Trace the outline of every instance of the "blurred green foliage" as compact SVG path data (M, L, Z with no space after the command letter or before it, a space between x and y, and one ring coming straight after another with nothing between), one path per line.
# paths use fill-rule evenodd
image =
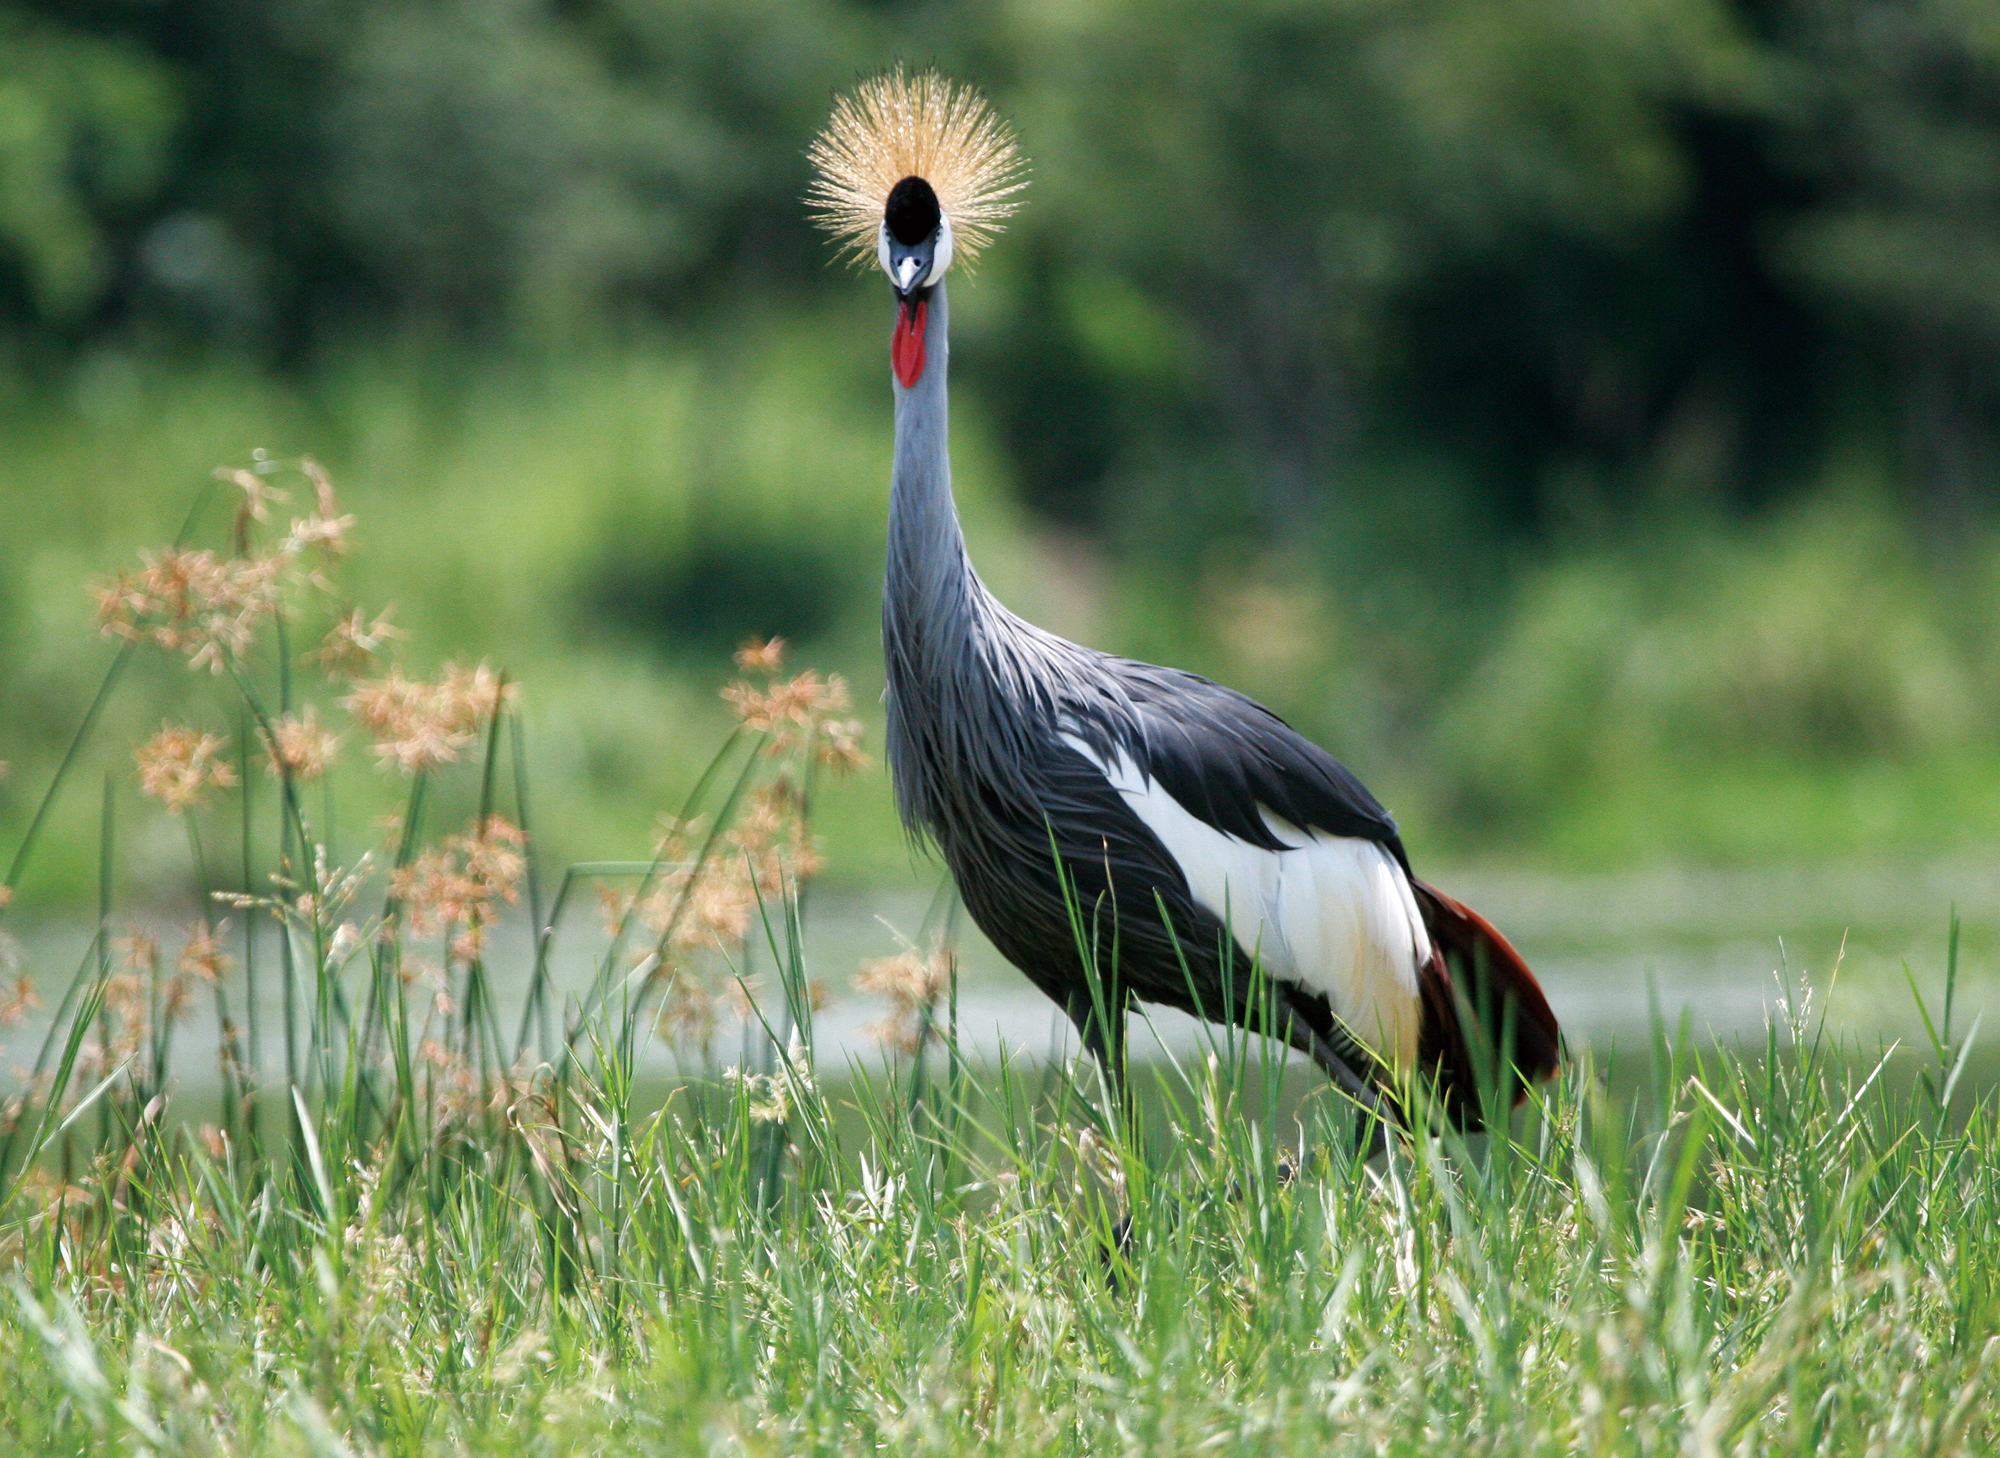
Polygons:
M1589 859L1849 853L1992 842L2000 788L1992 520L2000 457L2000 19L1974 0L1084 0L916 5L892 0L0 0L0 503L0 744L20 764L0 806L10 821L92 671L75 583L170 533L205 470L260 445L321 456L363 507L367 597L397 600L436 658L457 647L505 658L540 693L564 782L582 790L575 829L636 825L677 773L671 744L704 742L719 649L753 630L792 632L867 689L887 443L880 287L834 269L803 219L804 147L838 87L897 57L978 81L1016 124L1035 167L1027 210L957 297L961 452L980 562L1020 606L1106 646L1183 661L1260 694L1358 764L1428 843ZM862 868L900 857L877 786L849 794Z

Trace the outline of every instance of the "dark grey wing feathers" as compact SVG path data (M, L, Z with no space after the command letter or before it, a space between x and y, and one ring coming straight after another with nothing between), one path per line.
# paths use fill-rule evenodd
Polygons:
M1191 673L1114 659L1108 661L1126 692L1143 741L1132 748L1143 770L1193 815L1219 831L1268 850L1288 848L1259 815L1260 806L1300 828L1380 842L1408 870L1407 860L1394 819L1349 770L1256 701Z

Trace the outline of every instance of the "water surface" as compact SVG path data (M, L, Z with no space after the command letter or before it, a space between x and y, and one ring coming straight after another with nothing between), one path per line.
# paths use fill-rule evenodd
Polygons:
M2000 947L2000 855L1920 864L1804 866L1746 871L1668 869L1582 877L1478 868L1438 877L1441 885L1487 914L1533 965L1574 1047L1604 1053L1644 1046L1653 1012L1705 1042L1762 1036L1767 1017L1788 998L1811 997L1834 1030L1863 1044L1922 1035L1904 967L1941 1014L1948 925L1954 906L1964 922L1956 1024L1963 1030L2000 988L1992 970ZM815 1023L823 1070L878 1063L883 1054L870 1028L886 1013L880 1001L852 990L852 976L865 961L932 938L934 882L911 881L864 891L818 888L811 894L806 927L807 970L835 994ZM960 1043L973 1058L1060 1059L1073 1055L1076 1042L1065 1020L961 918L958 925ZM0 1034L0 1080L14 1084L32 1061L56 1000L90 947L93 928L73 921L28 923L8 952L32 978L47 1006ZM180 1029L174 1066L184 1097L213 1096L217 1023L212 1001L200 996ZM496 932L490 957L503 1038L511 1044L532 960L524 921ZM590 982L604 941L593 910L570 917L557 940L550 970L560 997L579 997ZM282 998L275 936L265 933L257 944L258 1010L267 1080L283 1076ZM1150 1009L1133 1041L1138 1058L1200 1046L1192 1020L1170 1010ZM758 1029L724 1018L708 1058L721 1066L757 1056ZM187 922L156 915L139 919L172 957ZM664 1041L652 1041L648 1068L669 1075L678 1063ZM228 989L240 1018L245 994L240 939ZM753 948L745 970L768 986L769 949Z

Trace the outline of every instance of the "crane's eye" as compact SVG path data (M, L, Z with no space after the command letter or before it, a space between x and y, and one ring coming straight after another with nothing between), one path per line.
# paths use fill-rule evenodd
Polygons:
M929 183L916 175L901 180L891 191L885 207L884 221L892 237L905 247L913 247L924 242L937 232L941 219L941 210L935 193Z

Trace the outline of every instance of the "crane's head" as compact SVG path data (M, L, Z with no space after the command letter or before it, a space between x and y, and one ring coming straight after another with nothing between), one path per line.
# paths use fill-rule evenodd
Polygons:
M816 219L857 262L873 257L890 280L899 308L891 355L899 381L908 389L923 375L925 307L929 293L956 259L969 264L1018 204L1025 166L1009 130L972 89L953 85L933 70L910 79L899 66L838 99L829 122L808 152L817 174L808 195Z
M941 278L950 265L955 249L953 229L930 182L914 174L905 177L892 188L884 205L877 243L877 261L890 279L899 301L906 301Z

